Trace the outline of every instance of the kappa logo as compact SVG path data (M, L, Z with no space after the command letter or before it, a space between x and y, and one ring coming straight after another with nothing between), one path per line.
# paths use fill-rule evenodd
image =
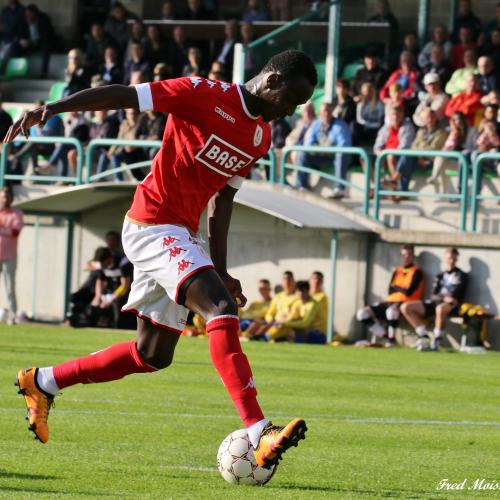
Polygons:
M250 377L248 382L246 386L242 389L244 390L251 389L255 389L256 387L256 385L253 379L253 377Z
M201 82L202 80L202 78L195 76L191 76L190 79L191 82L195 89Z
M186 250L180 247L171 247L173 248L169 248L169 262L174 258L180 255L182 253L180 252L185 252Z
M260 145L262 141L263 137L263 130L261 126L257 124L256 129L254 135L253 141L253 145L256 147Z
M187 270L190 266L194 265L194 263L189 261L185 259L182 259L182 260L178 262L178 275L180 276L181 273Z
M214 109L214 111L227 120L234 124L236 120L235 119L235 118L227 113L217 106Z
M211 80L208 80L207 78L206 83L211 87L209 88L214 88L212 87L216 86L216 82Z
M234 176L237 172L250 164L254 161L253 157L230 144L214 134L212 134L207 141L204 147L199 151L195 157L201 163L222 175L229 178Z
M173 237L174 236L169 236L163 238L162 248L168 247L177 241L180 241L179 238Z
M224 82L220 81L222 82L219 82L223 91L225 92L231 88L231 84Z

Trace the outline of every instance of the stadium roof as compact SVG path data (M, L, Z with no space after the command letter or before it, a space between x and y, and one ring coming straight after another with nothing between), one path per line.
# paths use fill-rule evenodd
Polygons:
M248 182L236 194L236 202L240 204L278 218L298 227L330 229L343 231L372 232L370 225L355 221L350 217L344 215L331 203L323 204L319 202L314 203L295 191L286 188L274 187L268 184ZM44 215L74 215L89 210L116 200L132 197L136 184L131 182L105 182L57 189L35 198L31 198L17 202L15 206L29 213Z

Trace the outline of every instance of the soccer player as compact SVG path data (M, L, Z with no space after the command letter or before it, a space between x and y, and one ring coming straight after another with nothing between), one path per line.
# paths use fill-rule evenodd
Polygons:
M255 162L267 152L271 142L269 121L292 115L297 107L309 99L317 82L316 70L310 58L301 51L289 50L272 57L258 75L243 85L210 80L195 76L139 84L134 86L112 85L84 90L26 113L9 129L3 142L12 142L20 131L28 137L30 127L47 122L55 113L134 108L169 113L161 148L153 160L150 173L138 186L123 226L122 239L125 253L134 266L134 279L128 302L123 309L135 312L138 318L137 338L133 341L120 343L93 354L54 366L19 370L16 381L27 405L30 428L43 444L49 440L47 418L55 395L62 389L78 383L96 383L116 380L133 373L154 372L169 366L189 309L206 319L211 359L248 431L258 465L268 468L277 463L283 453L303 438L307 429L304 420L296 418L283 427L275 426L265 418L257 401L255 384L248 361L241 349L238 337L238 306L245 306L246 300L239 281L228 274L226 265L227 237L234 195ZM207 205L210 257L205 253L197 236L200 215Z

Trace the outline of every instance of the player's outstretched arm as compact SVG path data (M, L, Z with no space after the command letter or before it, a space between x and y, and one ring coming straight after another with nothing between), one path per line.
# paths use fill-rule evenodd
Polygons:
M240 281L230 276L227 271L227 239L232 212L233 200L237 190L228 185L213 196L208 205L208 221L207 226L210 251L211 257L217 272L223 281L226 287L241 308L246 304L247 300L243 294Z
M38 124L44 125L53 115L60 113L74 111L84 111L107 110L130 108L139 108L137 93L136 88L123 85L110 85L107 86L83 90L72 95L24 113L20 117L9 129L3 140L4 143L12 142L20 132L27 138L29 137L29 128Z

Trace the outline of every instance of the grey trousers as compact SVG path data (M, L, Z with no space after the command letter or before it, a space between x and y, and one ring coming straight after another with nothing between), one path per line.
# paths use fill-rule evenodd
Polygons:
M17 310L17 303L15 287L15 279L16 275L17 259L10 259L6 260L0 261L0 273L2 273L5 285L5 289L10 311L13 317L15 317Z

